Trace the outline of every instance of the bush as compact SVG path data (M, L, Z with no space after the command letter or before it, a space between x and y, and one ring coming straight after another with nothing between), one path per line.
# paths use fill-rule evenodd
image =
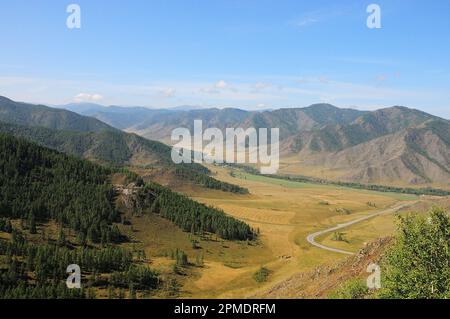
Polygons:
M259 283L266 282L269 275L270 275L270 271L266 268L265 267L261 267L258 271L253 274L253 279L257 282Z
M363 280L357 279L352 280L348 281L343 284L335 291L328 296L333 299L361 299L365 297L369 291L367 286Z
M450 298L450 218L442 209L433 208L428 216L409 215L405 218L400 217L399 231L394 246L388 251L385 264L384 277L382 277L383 290L379 293L382 298L409 298L413 299Z
M158 274L150 269L146 267L142 266L131 266L129 270L125 272L116 272L111 275L110 279L110 283L113 287L122 288L128 288L131 286L135 289L143 290L144 289L155 289L159 286L159 281Z

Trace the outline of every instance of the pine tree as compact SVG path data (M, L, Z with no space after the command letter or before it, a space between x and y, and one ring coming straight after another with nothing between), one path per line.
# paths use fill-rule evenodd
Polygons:
M94 289L92 288L88 288L87 290L87 294L86 298L89 299L96 299L96 294Z
M30 213L28 221L29 225L30 234L35 234L37 233L35 217L32 213L31 215Z
M129 287L129 299L137 299L136 292L134 288L134 286L132 282Z
M108 299L117 299L117 297L115 293L114 288L112 286L108 286Z
M58 238L57 243L58 246L62 247L66 245L66 239L62 226L60 229Z

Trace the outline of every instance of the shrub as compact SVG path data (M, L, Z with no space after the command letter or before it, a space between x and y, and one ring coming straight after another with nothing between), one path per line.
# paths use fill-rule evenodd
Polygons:
M450 298L450 218L442 209L433 208L428 216L420 216L416 214L411 214L405 217L400 217L399 231L394 246L389 249L385 263L385 269L382 273L382 282L383 288L379 295L384 298L404 298L413 299Z
M368 292L368 288L364 281L357 279L353 279L348 281L343 284L335 291L328 296L333 299L361 299L366 296Z
M261 267L258 271L253 274L253 279L257 282L259 283L266 282L268 277L270 273L270 272L267 268L263 267Z

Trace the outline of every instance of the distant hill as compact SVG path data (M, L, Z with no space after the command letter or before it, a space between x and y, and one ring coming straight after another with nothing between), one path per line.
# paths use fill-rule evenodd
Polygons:
M280 128L280 142L281 160L297 158L298 166L302 174L309 173L313 176L335 179L352 182L377 183L441 184L450 185L448 156L449 152L448 139L449 121L414 109L398 106L372 111L363 111L352 109L341 109L329 104L315 104L304 108L290 108L259 112L242 110L233 108L221 109L204 109L185 111L146 111L138 116L126 116L124 121L114 115L114 108L92 115L116 126L142 136L170 143L170 135L173 129L179 127L186 127L192 130L194 120L202 120L204 128L215 127L223 130L228 127ZM329 176L318 176L315 172L324 170L330 172ZM127 114L132 114L137 111L120 109ZM290 172L296 170L289 165Z
M168 110L179 111L190 111L194 110L205 109L204 107L192 105L182 105L174 107L173 107Z
M306 147L313 151L336 151L370 141L376 138L401 131L401 130L419 125L429 120L437 120L438 118L423 112L402 107L394 107L365 113L349 121L337 123L323 123L324 125L308 130L303 130L297 136L290 136L297 146L292 149L292 151L298 151Z
M118 130L107 130L96 132L80 132L74 131L54 130L43 127L22 126L18 125L0 122L0 132L7 133L19 137L34 141L41 145L69 154L101 162L122 165L127 164L131 165L141 163L149 164L162 162L170 160L170 147L159 142L151 141L136 135L124 133Z
M450 181L450 126L448 121L438 120L429 120L415 127L407 128L391 134L386 134L368 141L344 148L336 152L319 153L308 150L301 152L300 158L305 158L305 165L321 166L343 172L340 179L367 183L380 182L390 182L403 181L410 184L418 184L437 183L449 185Z
M186 181L210 188L239 193L245 193L249 191L240 187L219 181L210 176L210 171L205 167L199 164L185 164L175 165L171 158L171 148L163 143L146 139L138 135L120 131L96 119L79 115L69 111L54 109L43 106L14 102L5 98L0 98L0 131L30 140L39 144L62 152L102 163L116 165L127 165L151 168L154 174L170 176L172 179ZM13 117L12 110L17 111L18 117ZM27 111L35 116L26 115Z
M73 110L91 115L114 126L150 139L170 143L170 136L173 128L184 127L193 129L194 120L202 120L204 128L215 127L223 130L230 127L280 128L280 140L281 163L286 162L281 168L281 172L297 172L302 175L353 182L370 183L437 184L450 185L449 147L448 142L449 121L420 111L401 106L397 106L373 111L363 111L352 109L341 109L329 104L316 104L303 108L290 108L259 112L242 110L238 108L181 110L153 110L145 108L106 107L89 105L72 105Z
M281 138L286 138L301 131L328 124L344 124L349 123L366 112L350 109L341 109L328 104L318 104L305 108L292 108L269 111L247 111L236 108L228 108L220 109L216 108L204 109L197 108L191 109L179 108L163 110L158 110L142 108L114 107L87 107L81 104L65 106L71 110L86 115L92 116L113 126L127 131L134 132L145 137L167 142L173 129L179 127L193 128L194 120L202 120L205 127L215 127L222 129L229 127L240 127L244 128L253 127L281 127Z
M155 109L151 109L143 107L130 107L110 106L106 106L90 103L73 103L60 106L59 107L85 116L94 117L101 121L119 129L125 129L146 118L158 116L161 114L175 113L175 110Z
M40 105L35 105L13 101L5 97L0 96L0 121L21 125L38 126L59 130L67 130L87 132L94 132L104 130L112 130L112 127L94 118L87 118L76 113Z

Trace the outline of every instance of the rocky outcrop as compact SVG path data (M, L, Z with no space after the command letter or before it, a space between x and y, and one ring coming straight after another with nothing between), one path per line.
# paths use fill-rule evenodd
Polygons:
M123 185L114 185L115 190L118 195L118 202L124 206L127 211L135 215L139 215L142 214L144 209L149 207L152 201L157 195L149 191L144 191L144 187L138 186L134 183L131 183L125 186Z
M379 264L386 249L394 240L390 237L386 237L377 240L368 244L356 254L340 262L333 265L326 265L318 267L311 271L305 272L301 272L261 293L251 298L292 298L296 299L307 298L326 298L330 292L338 288L342 283L354 278L368 278L367 267L372 263Z

